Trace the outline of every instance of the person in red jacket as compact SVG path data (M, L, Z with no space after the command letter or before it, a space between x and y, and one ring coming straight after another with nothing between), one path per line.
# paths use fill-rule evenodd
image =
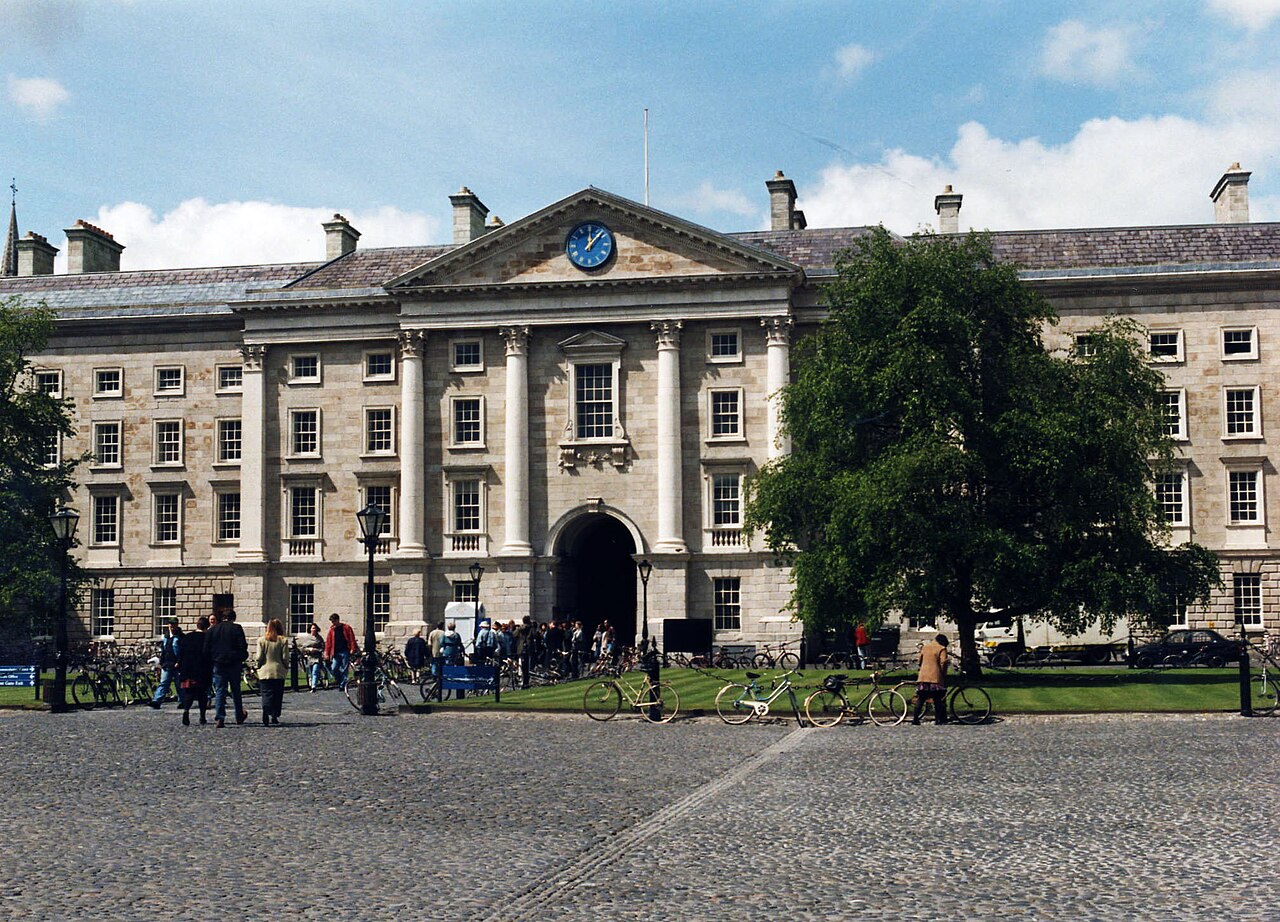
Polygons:
M860 622L856 626L854 639L855 647L860 669L865 669L867 663L866 648L870 643L870 639L865 624Z
M324 655L329 662L330 668L339 689L345 691L347 684L347 674L351 655L358 649L353 629L342 621L336 612L330 615L330 627L325 642Z

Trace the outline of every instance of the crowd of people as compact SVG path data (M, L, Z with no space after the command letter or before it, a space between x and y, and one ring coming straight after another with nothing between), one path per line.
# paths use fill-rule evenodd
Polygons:
M194 631L184 632L175 618L164 625L159 660L161 674L149 706L159 710L174 687L183 724L190 725L192 707L198 708L199 724L208 724L208 710L213 707L215 728L226 727L228 697L231 701L235 723L243 724L250 716L243 703L242 679L247 662L255 671L261 698L261 719L264 726L278 726L282 713L284 684L290 668L291 642L279 618L270 620L256 646L256 655L251 656L246 634L236 620L234 608L217 609L212 617L200 616ZM335 612L327 638L321 635L318 625L310 625L307 644L303 648L312 689L316 687L318 671L326 662L344 689L351 655L359 650L352 630Z
M469 654L453 621L439 621L425 638L421 628L407 641L404 652L407 665L416 670L433 664L462 665L469 659L473 666L512 660L520 664L522 687L528 688L531 668L563 667L570 677L577 677L585 667L603 657L615 659L619 651L616 631L607 620L600 622L593 631L587 631L582 621L555 621L540 623L525 615L521 623L481 621Z

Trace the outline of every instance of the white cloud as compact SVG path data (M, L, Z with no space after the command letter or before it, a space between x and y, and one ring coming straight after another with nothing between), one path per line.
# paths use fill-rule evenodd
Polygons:
M1048 30L1041 54L1041 72L1050 77L1068 82L1083 82L1100 86L1110 85L1130 69L1128 36L1121 30L1114 28L1091 28L1076 20L1067 20Z
M692 193L681 197L677 200L680 205L698 214L718 213L722 212L747 217L757 216L760 212L759 202L753 201L740 190L716 189L710 181L703 181Z
M1251 31L1259 31L1268 27L1280 14L1280 0L1209 0L1208 6L1211 12L1223 15L1237 25Z
M852 43L838 49L835 54L836 72L841 79L848 81L856 80L876 59L876 54L865 47L856 43Z
M210 203L200 198L188 199L160 217L145 204L126 202L102 207L90 222L108 231L126 248L121 263L125 269L170 268L322 260L326 249L321 223L332 219L333 209L288 206L260 201ZM436 243L440 223L433 217L386 206L369 212L343 212L361 233L360 248Z
M1060 144L1047 144L1036 138L1008 139L993 136L981 123L962 124L952 147L943 157L927 158L902 150L887 150L878 162L828 166L812 193L801 187L800 202L812 227L882 223L901 234L937 224L932 198L949 183L965 196L960 218L962 228L1012 229L1211 223L1214 215L1208 195L1219 176L1234 160L1263 177L1280 173L1280 99L1262 89L1280 83L1279 72L1238 74L1224 81L1207 97L1206 110L1214 115L1201 120L1174 116L1093 119L1081 125L1073 137ZM1276 196L1251 195L1251 221L1280 219Z
M51 78L20 78L10 74L8 78L8 93L10 101L40 119L48 118L59 106L70 98L70 94L58 80Z

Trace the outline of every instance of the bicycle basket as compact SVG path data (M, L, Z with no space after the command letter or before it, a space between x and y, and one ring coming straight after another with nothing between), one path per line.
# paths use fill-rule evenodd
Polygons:
M845 683L843 677L833 675L825 678L822 683L822 688L828 691L834 692L838 692L842 690Z

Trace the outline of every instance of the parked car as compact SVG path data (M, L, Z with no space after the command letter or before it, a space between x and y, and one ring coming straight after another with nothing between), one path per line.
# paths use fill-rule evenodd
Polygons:
M1215 667L1239 660L1240 642L1228 639L1213 630L1171 630L1163 639L1137 647L1134 652L1135 663L1143 669L1159 665L1202 665Z

